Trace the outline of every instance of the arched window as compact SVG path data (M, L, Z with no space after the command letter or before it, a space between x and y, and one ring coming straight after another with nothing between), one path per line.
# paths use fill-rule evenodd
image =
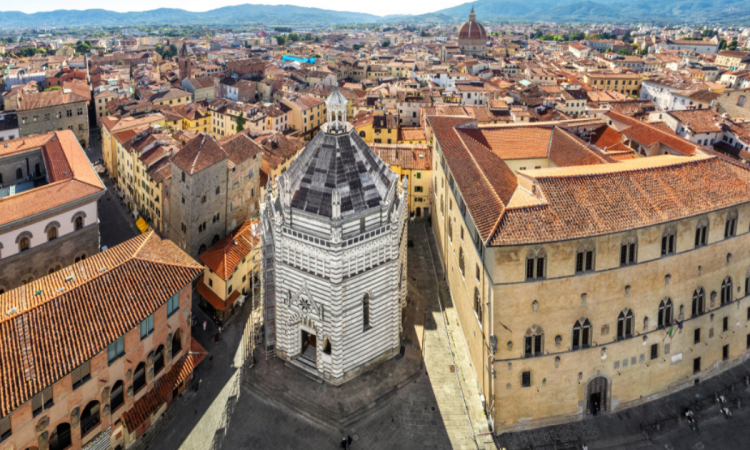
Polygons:
M539 249L531 252L527 255L526 264L526 279L528 280L545 278L546 274L546 254L543 249Z
M663 233L661 247L661 255L663 256L675 253L676 249L675 250L676 230L672 227L666 227Z
M22 179L23 177L23 172L21 168L18 168L16 172L16 178L18 179Z
M58 235L58 232L57 227L53 226L47 230L48 241L51 241L57 239Z
M100 403L97 401L90 401L87 405L82 412L80 417L81 431L82 436L86 435L87 432L91 430L95 427L100 423Z
M589 272L594 270L594 255L595 251L593 243L589 243L588 245L580 245L578 249L576 254L575 273L582 273Z
M110 393L110 407L111 413L115 411L124 404L124 386L123 381L119 380L114 384Z
M695 248L707 245L708 231L709 223L708 219L704 217L699 220L696 227L695 236Z
M572 349L576 350L589 347L591 344L592 333L591 332L591 325L588 319L584 318L580 318L575 324L573 330L573 336Z
M731 277L726 277L722 283L721 288L721 305L725 305L732 302L732 281Z
M724 235L725 239L732 237L736 235L737 215L737 209L732 209L727 213L727 217L725 223L725 231Z
M631 338L633 334L634 324L634 317L632 312L628 307L619 314L617 324L617 340Z
M363 327L365 331L371 328L370 321L370 294L366 293L363 298L362 304L363 316Z
M366 137L366 133L363 129L363 131L360 131L359 134L360 137L364 138Z
M146 366L144 362L141 362L136 368L133 375L133 392L136 393L140 391L146 384Z
M527 330L525 335L524 350L524 357L531 357L543 355L543 343L544 333L541 327L534 325Z
M74 229L77 230L82 229L84 225L83 217L79 216L80 217L76 217L75 220Z
M160 345L157 349L154 355L153 361L153 365L154 375L158 374L162 370L163 370L165 366L164 345Z
M172 347L171 345L172 358L175 358L179 354L182 349L182 329L178 328L175 332L172 338Z
M218 235L214 235L214 237L212 239L212 245L216 244L220 239Z
M658 328L662 328L668 326L672 324L673 308L672 302L670 298L666 298L660 302L658 313L658 322L657 324Z
M701 315L705 312L705 292L702 287L698 287L694 292L692 300L692 308L691 315L694 317Z
M49 450L64 450L72 445L71 432L71 428L70 424L66 423L59 423L49 438Z
M465 265L463 247L459 248L459 269L462 276L463 277L465 277Z
M483 323L483 308L481 296L478 288L475 288L474 293L474 310L480 325L480 327Z
M29 250L30 246L30 238L25 236L20 239L19 244L19 251L21 252Z
M199 255L204 253L207 249L205 244L202 244L199 248Z

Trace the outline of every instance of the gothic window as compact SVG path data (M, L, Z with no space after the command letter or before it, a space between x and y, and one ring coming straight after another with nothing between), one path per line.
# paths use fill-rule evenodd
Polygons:
M474 310L481 327L483 322L482 320L483 316L483 312L482 301L480 293L478 288L475 288L474 293Z
M737 210L732 210L728 211L727 218L725 224L725 230L724 235L725 239L732 237L736 235L737 215Z
M732 302L732 281L731 277L726 277L722 283L721 288L721 306Z
M524 357L531 357L543 355L543 343L544 333L541 327L534 325L527 330L525 336Z
M692 309L691 313L693 317L701 315L705 312L705 292L702 287L698 287L694 292L692 300Z
M594 270L594 248L593 243L589 243L585 248L583 245L579 246L578 250L576 254L576 260L575 273L580 273L589 272Z
M708 227L709 223L707 218L703 218L698 221L695 233L695 248L707 245L708 231Z
M465 265L463 248L459 248L459 269L463 278L465 275Z
M57 238L58 237L57 228L57 227L52 226L47 230L48 241L51 241Z
M620 266L623 266L637 263L637 238L634 236L630 236L632 237L626 238L621 244Z
M619 314L617 324L617 339L620 340L624 339L631 338L633 334L634 322L634 317L632 312L628 307Z
M667 298L662 300L659 306L658 315L658 322L657 324L658 328L662 328L668 326L672 324L672 317L673 307L671 299Z
M592 333L591 332L592 327L588 319L584 318L580 318L575 324L573 330L573 336L572 349L576 350L589 347L591 344Z
M526 260L526 280L541 279L545 278L546 274L546 254L543 249L540 249L529 253Z
M370 294L366 293L363 298L362 306L363 310L363 326L365 331L371 328L370 321Z
M675 246L676 232L673 227L669 227L664 230L662 238L661 247L661 255L663 256L675 253Z
M84 227L83 217L79 216L80 217L76 217L74 227L75 230L78 230Z

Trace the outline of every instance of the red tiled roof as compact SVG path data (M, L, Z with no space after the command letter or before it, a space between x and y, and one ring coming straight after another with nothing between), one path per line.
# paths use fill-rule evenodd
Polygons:
M50 183L18 194L0 198L0 225L4 225L95 194L104 192L105 188L71 130L47 133L47 134L32 138L20 138L9 142L8 153L19 153L37 148L41 148L48 174Z
M0 417L4 417L42 390L106 349L115 340L134 328L201 273L202 267L169 240L149 231L99 254L1 295L0 300L0 362Z
M176 361L170 370L155 383L153 388L137 401L135 403L131 409L123 413L122 419L129 432L132 432L155 412L166 402L170 395L189 375L206 356L208 352L196 341L192 338L190 348L180 360Z
M225 280L228 280L241 260L249 255L254 245L257 246L259 238L252 235L253 222L249 220L241 224L237 229L233 231L206 251L200 256L200 260L220 277Z
M229 157L218 143L215 138L208 134L201 133L186 144L184 148L173 157L172 161L186 173L193 174L225 159Z
M750 170L745 166L729 163L716 156L700 156L690 157L666 155L616 163L591 166L584 168L549 169L528 171L528 175L535 180L539 196L546 201L543 205L507 209L499 226L490 241L491 245L517 245L549 242L616 233L673 221L750 202Z
M669 133L654 126L618 112L611 110L604 115L629 126L620 132L641 144L648 146L652 145L657 142L668 146L688 156L694 155L696 150L697 145L680 137L673 133Z

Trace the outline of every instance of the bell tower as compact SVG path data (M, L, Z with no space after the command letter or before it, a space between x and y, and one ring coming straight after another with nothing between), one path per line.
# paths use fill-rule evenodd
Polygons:
M190 79L191 77L191 59L188 55L186 44L187 43L183 43L179 54L178 65L180 73L180 80L185 78Z

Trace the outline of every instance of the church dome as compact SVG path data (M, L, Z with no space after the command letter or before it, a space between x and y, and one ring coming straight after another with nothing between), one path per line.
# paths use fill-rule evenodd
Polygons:
M469 21L465 22L459 29L458 35L458 39L470 39L472 40L477 39L486 40L487 36L486 31L483 25L476 21L474 10L473 7L470 14Z

